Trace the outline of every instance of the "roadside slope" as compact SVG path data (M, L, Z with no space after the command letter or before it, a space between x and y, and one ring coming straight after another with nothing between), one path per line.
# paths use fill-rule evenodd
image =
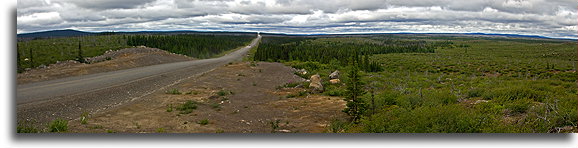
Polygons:
M282 132L315 133L325 132L332 120L346 119L347 115L342 112L346 102L341 97L322 96L313 94L296 97L287 98L288 94L297 94L306 90L302 88L279 88L285 84L291 82L300 82L305 80L293 74L296 70L280 63L257 62L259 63L241 62L217 68L194 79L188 79L167 88L162 91L158 91L141 99L104 112L89 115L87 124L82 124L77 120L70 122L71 132L80 133L103 133L108 132L131 133L152 133L157 132L180 133L213 133L217 132L236 133L259 133ZM196 109L189 113L181 113L178 108L188 101L196 102Z

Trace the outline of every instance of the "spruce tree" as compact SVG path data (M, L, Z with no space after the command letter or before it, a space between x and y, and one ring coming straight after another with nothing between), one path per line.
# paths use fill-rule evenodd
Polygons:
M32 48L29 47L30 61L30 68L34 68L33 52Z
M82 51L81 47L81 43L79 40L78 49L78 54L77 61L81 63L86 63L86 62L82 54L83 54Z
M17 43L17 47L16 51L17 55L16 54L17 58L17 73L23 72L22 71L21 59L19 49L18 51L19 47Z
M353 55L352 62L350 66L350 71L348 72L348 76L349 80L347 82L347 87L346 91L345 100L347 102L346 106L348 106L342 111L344 112L351 116L352 116L352 120L354 123L358 123L365 110L365 104L361 97L364 93L365 93L363 89L363 84L360 79L361 79L361 77L359 73L359 56L357 51L355 51Z

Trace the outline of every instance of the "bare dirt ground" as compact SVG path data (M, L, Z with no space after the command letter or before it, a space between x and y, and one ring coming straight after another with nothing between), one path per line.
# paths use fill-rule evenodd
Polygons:
M100 56L92 57L86 59L90 64L79 63L75 61L64 61L41 68L32 69L24 72L17 75L17 83L20 84L57 79L61 78L112 71L152 65L184 61L193 60L193 58L168 52L160 49L143 47L141 48L128 48L115 51L110 51Z
M294 94L305 90L301 88L285 88L277 89L277 87L289 82L303 81L303 79L293 74L294 69L278 63L263 63L251 64L247 62L241 62L221 67L195 78L183 81L165 90L158 91L139 100L102 112L93 114L89 116L86 124L81 124L79 119L70 122L70 132L91 133L117 132L122 133L155 133L159 132L176 133L259 133L282 132L316 133L325 132L331 121L335 119L344 119L348 116L340 111L346 106L342 98L316 95L309 95L293 98L285 98L289 94ZM188 114L181 114L178 108L188 100L197 102L197 108ZM208 120L208 125L202 122Z

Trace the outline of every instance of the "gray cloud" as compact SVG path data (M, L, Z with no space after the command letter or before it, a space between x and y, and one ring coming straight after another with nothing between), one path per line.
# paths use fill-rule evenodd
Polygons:
M126 9L135 8L154 1L156 0L52 0L52 3L75 4L74 5L81 7L85 9L95 9L99 10L112 9Z
M97 0L90 1L78 0L19 0L17 8L17 29L19 33L68 28L89 31L101 31L172 30L208 30L253 31L288 33L324 33L399 32L453 32L468 33L473 32L527 34L557 37L577 38L577 11L578 3L571 0L472 0L466 1L444 0L344 0L234 0Z

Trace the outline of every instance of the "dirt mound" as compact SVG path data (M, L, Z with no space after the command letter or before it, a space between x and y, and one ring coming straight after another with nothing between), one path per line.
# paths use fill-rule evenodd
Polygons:
M160 49L152 48L127 48L115 51L108 51L104 54L99 56L87 58L86 59L89 64L81 63L72 60L66 61L60 61L55 64L44 66L26 71L17 75L17 83L20 84L57 79L61 78L112 71L152 65L184 61L193 60L193 58L168 52Z

